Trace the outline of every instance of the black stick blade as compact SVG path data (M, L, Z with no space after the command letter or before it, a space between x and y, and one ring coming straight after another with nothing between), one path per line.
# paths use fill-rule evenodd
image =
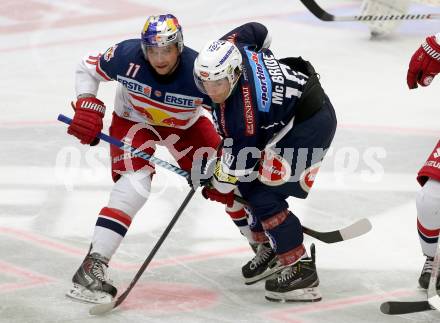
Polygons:
M380 309L382 313L390 315L397 315L406 314L425 311L432 310L432 309L428 301L422 301L404 302L394 301L390 301L381 304Z

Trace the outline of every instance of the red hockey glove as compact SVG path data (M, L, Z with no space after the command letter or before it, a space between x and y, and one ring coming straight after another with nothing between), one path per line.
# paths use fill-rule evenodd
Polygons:
M234 195L233 191L232 191L228 193L224 194L211 187L205 186L202 190L202 196L206 199L210 199L210 200L219 202L228 206L228 207L232 207L232 206L234 202Z
M429 36L426 40L421 46L414 54L411 59L407 75L407 79L408 87L411 89L417 88L417 83L423 86L427 86L431 83L433 79L440 71L440 44L437 43L435 36Z
M103 119L105 112L105 106L103 102L94 97L86 97L84 98L79 98L76 103L75 108L75 114L72 122L67 131L70 134L80 139L81 143L84 144L96 145L100 139L94 140L103 128Z

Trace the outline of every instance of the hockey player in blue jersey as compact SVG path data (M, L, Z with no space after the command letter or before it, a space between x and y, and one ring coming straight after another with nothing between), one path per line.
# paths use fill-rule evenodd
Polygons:
M214 155L220 143L220 138L210 120L201 114L203 108L210 109L210 98L199 91L193 80L193 63L198 53L184 45L181 26L173 15L149 16L141 34L141 39L132 39L123 41L111 47L103 54L94 54L86 56L79 65L76 71L76 99L74 120L68 129L68 133L80 139L83 144L97 144L96 135L102 130L105 104L96 97L100 81L118 81L117 85L110 134L120 140L127 142L150 155L154 154L157 145L165 146L183 170L190 171L194 160L201 159L197 152L210 150ZM73 285L67 295L85 301L98 303L109 302L116 294L116 289L108 279L106 271L110 259L117 250L136 214L147 201L154 172L154 165L111 145L110 151L111 157L112 177L115 182L108 202L100 211L97 219L90 249L85 259L73 277ZM147 210L145 216L161 216L154 210Z
M255 257L241 269L246 283L250 284L265 279L266 298L275 301L317 301L321 299L318 287L319 281L315 265L315 253L313 244L309 256L303 244L303 233L300 221L288 208L287 197L292 196L303 199L307 197L322 160L334 137L337 122L333 107L321 86L316 72L310 63L300 58L277 59L269 49L270 39L266 27L257 23L248 23L233 30L219 40L207 43L198 55L194 65L194 76L199 88L213 99L213 116L223 140L222 156L217 162L210 186L206 186L202 192L206 198L227 204L234 203L233 191L237 186L244 199L248 202L249 218L253 242L259 242Z

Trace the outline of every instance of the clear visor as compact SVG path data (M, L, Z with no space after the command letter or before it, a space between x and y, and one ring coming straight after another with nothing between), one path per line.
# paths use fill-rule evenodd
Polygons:
M201 92L210 96L210 97L214 97L228 93L229 93L230 87L229 81L227 77L222 78L217 80L204 80L201 78L195 73L194 74L194 79L196 84L198 88Z
M170 35L159 35L159 34L148 36L150 37L143 37L142 42L146 47L162 47L167 46L171 44L179 42L178 41L178 33L174 33Z
M177 44L170 44L166 46L159 47L155 46L146 46L144 42L142 42L142 50L144 54L144 56L147 60L152 59L166 58L173 54L173 53L176 47L177 49Z

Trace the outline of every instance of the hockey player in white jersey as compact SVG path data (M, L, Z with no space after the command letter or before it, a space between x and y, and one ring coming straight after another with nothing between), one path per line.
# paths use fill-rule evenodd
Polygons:
M96 97L100 81L118 81L110 131L110 135L135 147L150 155L154 154L157 145L165 146L177 162L181 168L189 172L195 160L202 157L197 155L202 149L205 153L209 147L214 155L221 141L211 121L200 113L203 107L210 109L211 100L198 90L193 80L193 64L198 53L184 45L181 26L173 15L149 16L141 34L141 39L133 39L125 40L111 47L103 54L89 55L81 62L76 71L76 95L75 113L72 123L68 129L68 133L80 139L81 143L93 145L97 144L96 136L102 130L105 104ZM107 205L99 212L89 252L81 265L73 277L73 287L68 291L68 296L85 301L97 303L109 302L116 295L117 291L108 278L106 272L110 259L116 251L130 226L134 217L148 199L155 166L141 158L137 158L112 145L110 149L113 182L115 182ZM145 216L157 216L156 211L150 209Z
M419 285L426 290L428 287L432 270L433 261L437 247L440 229L440 139L434 149L421 169L418 174L417 179L422 187L418 194L416 199L417 215L417 228L423 253L426 257L425 263L419 278ZM415 89L420 85L424 87L430 85L434 78L440 71L440 32L435 36L427 37L418 50L413 55L410 62L407 77L407 84L410 89ZM437 289L440 289L439 281L437 281Z

